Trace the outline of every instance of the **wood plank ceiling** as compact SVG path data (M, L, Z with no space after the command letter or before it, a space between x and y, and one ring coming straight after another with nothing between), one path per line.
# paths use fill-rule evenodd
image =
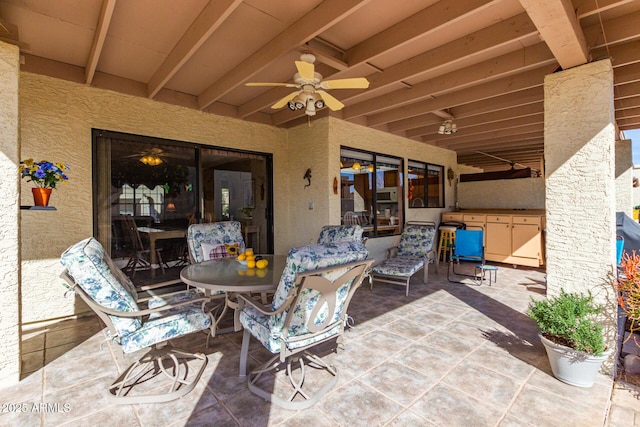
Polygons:
M620 131L640 128L640 0L366 0L55 0L3 0L0 4L0 39L20 46L22 70L39 73L236 118L287 127L307 122L308 116L285 108L274 110L269 107L293 90L287 87L244 87L245 82L291 82L301 52L316 54L316 71L329 79L367 76L371 84L368 90L334 90L330 93L346 105L341 111L319 110L317 117L329 114L349 121L456 151L460 163L481 167L487 171L507 169L511 163L539 170L543 164L543 79L548 73L611 57L614 68L616 122ZM444 119L453 118L459 132L443 136L436 132Z

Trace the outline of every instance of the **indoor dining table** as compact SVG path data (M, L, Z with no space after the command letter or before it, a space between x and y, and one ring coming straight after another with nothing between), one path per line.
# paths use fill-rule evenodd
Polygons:
M151 278L155 278L155 270L154 266L158 263L156 249L156 241L163 239L186 238L187 233L187 229L162 229L150 227L137 227L138 232L144 234L148 237L149 243L151 271Z

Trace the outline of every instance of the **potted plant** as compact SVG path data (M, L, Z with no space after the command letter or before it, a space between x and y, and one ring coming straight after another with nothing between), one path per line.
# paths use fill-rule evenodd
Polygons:
M26 182L34 182L36 186L32 190L35 206L47 206L52 189L56 188L57 183L62 181L64 183L69 179L65 172L69 168L68 164L60 163L54 163L44 160L35 163L32 158L20 162L19 172L22 178L28 178Z
M617 292L617 296L620 319L619 330L619 344L622 353L627 342L633 342L638 348L640 346L640 255L634 251L630 254L625 252L622 257L620 270L614 287ZM628 364L640 365L640 357L636 354L629 353L624 357L625 371L629 370Z
M536 322L540 330L539 336L546 350L554 376L565 383L581 387L591 387L595 381L598 372L603 361L607 359L612 350L607 350L604 338L603 327L595 318L601 311L601 307L595 304L591 294L568 293L561 289L559 296L539 301L532 300L528 310L527 315Z

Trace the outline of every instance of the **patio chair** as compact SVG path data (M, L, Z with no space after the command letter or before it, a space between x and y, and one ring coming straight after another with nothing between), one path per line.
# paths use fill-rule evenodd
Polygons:
M124 354L151 347L150 351L133 363L109 388L109 397L117 403L130 404L170 401L186 395L195 387L207 364L207 357L200 353L193 353L173 347L168 341L194 332L211 330L212 317L204 311L204 305L209 299L193 291L189 291L159 296L153 295L154 285L143 288L153 296L145 303L147 308L139 305L135 287L125 274L117 268L98 241L93 238L88 238L68 248L62 255L60 260L65 269L61 276L68 282L67 287L81 297L108 327L108 335ZM155 390L150 394L136 394L136 386L154 379L157 381L165 377L169 379L166 391L158 392L158 387L142 386L148 390ZM198 370L188 365L189 361L201 364Z
M433 244L436 233L435 222L407 222L402 232L398 246L387 249L387 259L376 265L372 269L370 286L372 290L374 281L402 285L406 287L406 297L409 292L409 283L412 276L421 269L423 270L423 283L427 283L429 263L433 262L437 273L438 265L435 259L435 252L433 248Z
M348 211L343 214L342 223L342 224L347 225L360 225L360 219L358 215L351 211Z
M343 241L360 241L364 242L362 235L363 235L363 230L361 226L356 224L357 225L331 225L323 226L317 240L317 244L333 243Z
M189 226L187 234L187 242L189 250L189 255L191 263L197 263L214 258L235 256L233 252L243 253L245 249L245 244L242 233L240 221L226 221L200 224L193 224ZM233 248L237 249L229 251Z
M453 253L450 257L447 273L447 280L454 283L464 283L460 281L452 280L450 276L450 272L457 276L471 277L475 281L479 279L481 284L483 278L483 274L479 278L476 274L477 268L474 269L474 275L456 272L455 265L460 263L460 261L470 261L481 267L485 266L484 249L484 230L468 230L460 229L456 231L456 238L454 244ZM484 269L480 267L480 269L484 274Z
M146 246L144 244L141 237L134 217L130 215L121 215L122 224L124 228L130 248L129 261L122 271L128 271L133 279L139 266L143 270L154 268L151 264L150 249ZM163 275L165 274L165 264L161 255L162 248L156 248L156 256Z
M346 311L352 296L361 283L372 261L366 259L369 253L361 242L339 242L293 248L289 252L285 267L271 305L267 307L259 305L252 299L239 295L239 309L236 313L238 322L244 327L240 364L240 376L246 376L249 343L252 336L276 356L249 373L248 386L251 392L279 406L289 409L303 409L312 406L337 383L338 375L336 368L328 364L310 350L318 345L335 338L340 345L344 331ZM292 390L285 397L279 396L275 387L266 386L262 376L285 366ZM329 379L312 395L309 390L303 390L306 370L313 368L328 372ZM299 372L293 367L299 363ZM303 399L293 401L299 395Z

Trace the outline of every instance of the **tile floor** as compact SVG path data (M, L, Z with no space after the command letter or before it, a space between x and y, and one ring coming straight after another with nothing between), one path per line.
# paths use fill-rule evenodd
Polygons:
M257 426L527 426L640 426L640 390L626 388L601 375L593 387L586 389L569 386L553 378L545 353L536 335L535 325L523 314L531 297L542 298L545 292L544 273L540 270L500 265L497 282L490 287L448 283L445 272L430 272L429 284L424 285L414 278L407 298L402 287L377 283L372 292L367 286L358 290L348 311L357 324L346 333L343 351L328 353L326 357L336 365L340 374L339 384L313 407L299 411L284 410L253 395L237 374L242 333L217 336L206 350L204 334L194 334L175 343L184 348L197 349L208 354L208 365L197 387L184 398L164 404L114 405L106 397L106 388L137 355L118 356L118 348L107 342L96 317L87 317L27 330L23 337L23 379L18 385L0 390L0 426L195 426L226 425ZM250 368L270 355L252 340ZM274 387L281 387L280 380L269 377Z

